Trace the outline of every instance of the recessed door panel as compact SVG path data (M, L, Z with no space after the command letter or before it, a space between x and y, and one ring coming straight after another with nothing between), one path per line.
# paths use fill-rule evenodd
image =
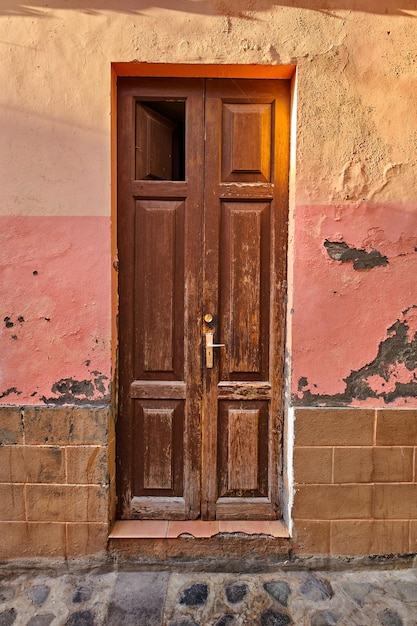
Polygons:
M229 339L228 345L221 363L221 379L240 379L247 376L252 379L268 378L269 310L270 276L270 210L269 203L245 202L222 202L221 214L222 237L220 251L220 299L219 306L223 335Z
M271 103L256 104L246 103L230 103L224 102L222 111L223 123L222 168L222 175L223 181L229 181L242 182L247 181L266 182L271 180L271 139L272 107Z
M268 438L268 402L248 402L244 404L236 402L224 402L219 403L218 438L218 458L219 498L261 497L268 498L268 456L263 453L262 441Z
M184 403L180 401L153 401L139 401L134 403L135 412L134 421L134 449L135 459L134 466L136 470L134 477L133 497L138 496L183 496L183 466L182 443L184 435Z
M181 379L183 375L184 335L184 201L162 200L137 200L136 205L135 232L135 266L136 274L134 287L135 299L135 317L137 328L134 338L136 347L137 361L136 378L164 378Z

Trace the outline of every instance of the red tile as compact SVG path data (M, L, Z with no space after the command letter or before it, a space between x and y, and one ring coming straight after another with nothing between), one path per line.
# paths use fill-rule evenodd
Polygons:
M218 522L214 521L209 521L193 520L191 521L170 521L168 524L167 538L175 538L183 534L188 534L199 538L215 536L219 531Z
M112 539L147 538L165 538L167 533L168 522L163 520L135 520L131 521L117 521L109 537Z
M246 534L264 534L269 535L270 533L269 521L219 521L219 532L224 533L238 533L238 532Z
M278 537L284 538L289 537L289 533L287 528L284 524L283 522L276 520L274 521L270 521L269 524L270 530L270 534L275 537L280 538Z

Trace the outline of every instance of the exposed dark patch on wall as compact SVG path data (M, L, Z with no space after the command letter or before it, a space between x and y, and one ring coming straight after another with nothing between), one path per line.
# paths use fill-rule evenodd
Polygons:
M6 397L11 394L21 395L22 392L20 391L15 387L10 387L12 388L9 388L3 392L0 392L0 399Z
M367 270L380 266L385 266L389 264L388 258L384 256L378 251L374 249L369 252L364 249L358 249L349 247L349 245L344 242L333 242L325 239L324 245L331 259L344 263L352 261L353 263L353 269L360 271Z
M299 381L298 382L298 391L302 391L305 387L308 387L308 381L306 377L300 377Z
M43 395L40 399L46 404L56 404L54 405L69 404L75 405L84 404L101 404L109 400L109 394L106 388L105 382L109 378L97 372L93 372L95 378L92 380L75 380L72 378L65 378L58 381L52 385L51 391L54 396L47 398Z
M12 340L17 341L18 337L15 333L16 332L16 328L15 327L18 322L21 327L25 321L24 317L20 315L20 317L19 315L15 321L14 321L8 316L4 317L3 320L7 329L11 329L14 328L14 331L12 335L10 336Z
M379 344L377 355L373 361L356 371L352 371L348 377L343 379L345 383L345 389L343 393L331 395L314 393L314 386L309 383L306 377L301 377L298 382L298 389L300 393L293 395L293 403L297 406L340 406L347 405L356 400L378 399L382 398L387 405L400 398L417 398L417 332L410 338L409 333L410 329L406 319L408 313L417 311L417 306L415 305L405 310L392 326L387 329L387 338ZM404 382L395 378L395 366L404 366L410 373L410 381ZM371 387L370 378L376 376L382 381L381 387L387 386L387 390L376 390Z
M97 371L93 371L92 373L95 377L93 382L94 382L95 387L99 393L104 394L106 393L105 382L107 379L107 377L103 375L99 372Z

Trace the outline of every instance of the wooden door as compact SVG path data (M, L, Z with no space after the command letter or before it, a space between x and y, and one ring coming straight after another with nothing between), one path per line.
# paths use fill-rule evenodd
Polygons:
M118 84L118 238L119 260L119 405L117 434L118 509L120 518L173 519L267 519L279 517L279 477L282 413L284 314L287 222L289 126L289 85L287 81L200 79L123 79Z

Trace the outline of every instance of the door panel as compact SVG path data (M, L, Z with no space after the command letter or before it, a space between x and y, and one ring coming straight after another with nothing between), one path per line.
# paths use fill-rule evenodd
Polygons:
M270 182L271 168L271 131L272 107L270 103L258 104L244 103L229 103L225 102L222 108L222 180L238 182Z
M182 442L184 430L184 401L167 401L163 403L156 401L139 401L134 404L137 413L135 421L134 440L142 462L136 464L137 471L134 475L134 493L138 495L149 496L156 494L163 496L181 496L183 492L183 475Z
M125 78L118 83L118 230L119 276L119 404L117 430L118 514L120 518L193 519L200 515L201 436L200 431L201 397L201 372L197 365L201 360L202 266L195 260L201 257L202 224L203 100L203 81L146 80ZM178 129L188 129L182 140ZM186 169L180 161L187 152Z
M138 200L136 204L135 227L135 268L141 269L136 273L134 292L134 312L137 329L134 335L136 360L135 379L165 379L182 380L184 368L184 212L184 201L161 200Z
M219 440L218 471L219 498L230 497L268 497L268 470L267 455L262 454L259 443L268 437L268 402L246 402L243 409L241 402L221 401L219 405L218 440Z
M209 519L270 519L280 515L278 494L282 413L283 334L287 219L289 119L289 84L285 81L222 80L121 79L119 87L118 228L120 283L120 374L117 454L119 515L124 518ZM210 337L225 347L203 348Z
M206 86L205 227L204 312L213 315L212 331L217 341L226 347L218 349L218 358L213 369L206 369L204 373L202 451L202 516L208 519L270 519L280 515L278 494L282 413L283 330L284 314L287 216L289 120L288 85L278 81L238 81L208 80ZM242 452L250 454L244 467Z
M270 218L269 203L243 202L221 202L221 238L219 254L221 259L220 267L219 308L224 337L228 337L228 344L221 360L220 380L229 379L241 379L244 374L251 379L257 380L268 379L268 345L269 323L270 244L269 240Z

